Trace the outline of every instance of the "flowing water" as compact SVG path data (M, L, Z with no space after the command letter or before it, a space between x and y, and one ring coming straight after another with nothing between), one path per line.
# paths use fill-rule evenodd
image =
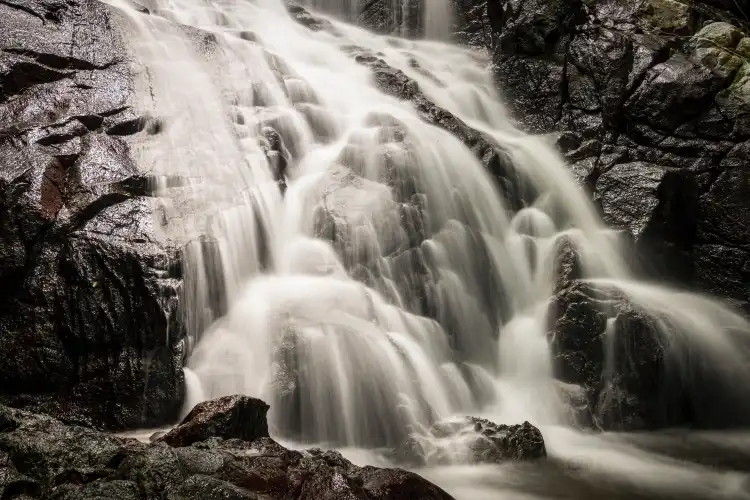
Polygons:
M734 398L747 398L750 369L746 349L750 328L745 318L708 299L632 281L615 232L605 229L582 190L546 139L528 136L517 131L497 95L486 56L444 43L382 37L332 19L331 29L313 31L292 20L281 0L152 0L143 2L151 14L140 13L126 0L110 0L133 57L139 111L152 119L134 151L142 168L152 173L163 203L156 212L165 237L185 243L183 306L191 352L186 369L189 407L201 400L238 392L269 400L273 435L298 443L320 443L345 449L356 460L377 461L376 449L397 444L409 434L422 435L434 421L459 415L484 416L502 424L529 420L542 428L551 460L541 470L524 464L501 467L455 465L421 472L460 498L616 498L611 491L624 491L622 498L750 498L742 471L686 461L651 435L636 443L631 436L580 433L570 427L568 404L556 380L547 331L548 302L555 288L554 260L562 240L573 242L586 275L600 286L621 290L638 309L656 318L661 338L680 367L675 373L688 391L713 366L711 380ZM406 73L430 99L492 139L509 154L517 175L534 195L523 208L513 207L480 162L456 137L421 120L411 105L378 91L371 70L350 55L354 46L377 53L390 65ZM450 27L450 1L427 1L423 19L429 38L444 38ZM351 15L357 1L309 1L337 16ZM718 437L711 450L723 449L733 440Z

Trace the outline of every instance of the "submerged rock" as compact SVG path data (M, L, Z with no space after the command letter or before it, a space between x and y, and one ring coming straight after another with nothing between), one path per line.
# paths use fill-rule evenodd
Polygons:
M264 437L269 437L266 416L269 406L261 400L244 396L235 395L204 402L194 407L181 423L158 440L175 447L182 447L214 437L226 439L238 439L249 441Z
M488 420L471 417L466 417L462 419L440 422L431 427L425 436L413 436L409 438L393 452L394 460L416 466L462 463L502 463L508 461L523 461L543 459L547 456L544 440L540 430L528 422L518 425L506 425L496 424Z
M264 417L267 406L261 401L238 396L205 403L193 410L193 420L212 421L201 416L210 415L223 424L212 428L229 436L237 432L249 439L224 439L209 434L194 434L195 441L192 445L173 448L162 442L148 444L101 433L81 427L67 426L52 418L0 406L0 490L5 498L22 498L23 493L29 497L74 500L85 499L192 500L259 499L280 500L325 498L335 500L394 500L399 499L450 500L452 496L415 474L402 470L355 466L336 452L309 451L301 452L286 449L268 437L257 436L251 439L246 427L222 419L230 415L243 416L247 410L258 411L258 428L268 428Z

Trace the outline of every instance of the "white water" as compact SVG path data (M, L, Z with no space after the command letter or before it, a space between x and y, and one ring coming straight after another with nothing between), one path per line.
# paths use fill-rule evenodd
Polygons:
M567 429L568 409L554 374L546 327L547 303L554 290L553 261L560 238L566 237L577 249L587 276L622 290L640 308L657 317L667 343L689 367L678 371L688 389L702 366L722 366L718 381L728 385L749 373L741 346L750 331L746 320L710 300L631 281L614 233L603 228L588 200L554 150L542 140L518 133L502 106L484 55L441 43L388 39L336 22L336 34L309 31L288 16L280 0L153 0L145 3L152 15L137 14L125 0L110 0L122 15L122 26L136 62L140 112L159 118L160 130L138 142L139 164L161 179L156 188L166 202L158 215L167 237L186 243L184 308L192 351L186 372L190 402L239 392L269 400L272 433L292 439L361 449L396 444L409 432L419 433L440 418L470 414L510 423L528 420L543 427L551 456L566 460L578 455L617 462L618 471L643 478L649 463L640 452L608 443ZM507 208L493 180L469 150L453 136L420 120L410 105L383 94L373 84L371 71L353 60L345 49L353 44L373 51L414 79L429 98L495 140L511 154L515 167L537 195L533 203L517 213ZM434 480L464 498L480 498L463 491L457 468L435 473ZM445 1L426 14L428 35L446 31ZM653 463L679 486L691 472L658 461ZM284 146L266 156L269 126L280 135ZM275 180L280 157L288 158L283 197ZM346 2L325 2L340 15ZM737 397L747 396L747 388L736 387Z
M452 34L453 10L452 0L382 0L382 5L389 8L391 22L385 28L395 35L407 36L418 28L423 28L424 36L431 40L450 40ZM301 4L350 22L356 22L362 9L368 4L368 0L301 0Z

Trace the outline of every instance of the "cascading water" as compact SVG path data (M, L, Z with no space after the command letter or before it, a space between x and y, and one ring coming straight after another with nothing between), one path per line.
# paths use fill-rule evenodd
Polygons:
M158 212L166 237L186 243L184 311L192 349L188 370L191 398L208 398L234 393L252 394L272 403L271 424L274 434L299 441L368 448L397 444L409 433L420 433L437 420L458 415L484 415L496 421L514 423L527 419L543 427L551 455L565 457L569 450L593 446L565 429L567 411L554 371L547 333L547 306L555 286L554 262L561 240L574 243L586 277L598 279L597 285L618 288L644 311L657 317L665 340L679 350L688 346L700 364L722 366L721 382L750 375L742 348L750 329L745 319L706 299L632 282L614 233L605 228L551 146L517 131L503 108L482 55L438 42L415 42L386 38L334 21L335 33L310 30L291 19L281 0L153 0L145 3L152 15L136 13L126 0L109 0L121 12L122 26L134 55L142 114L154 117L138 147L139 163L159 180L155 188L165 202ZM508 155L535 195L524 209L510 210L484 167L458 138L421 120L410 104L386 95L374 85L372 72L348 55L353 45L373 52L417 82L427 97L495 141ZM427 15L427 34L447 31L444 11L449 2L436 2ZM356 2L311 2L314 6L344 15ZM690 304L690 317L679 314L680 304ZM688 386L694 363L682 374Z
M438 40L449 40L452 33L452 0L379 0L382 5L378 5L378 1L358 0L302 0L302 4L317 10L352 22L356 21L363 9L383 9L387 7L382 13L388 15L389 19L384 28L396 35L407 36L416 32L422 32L427 39Z

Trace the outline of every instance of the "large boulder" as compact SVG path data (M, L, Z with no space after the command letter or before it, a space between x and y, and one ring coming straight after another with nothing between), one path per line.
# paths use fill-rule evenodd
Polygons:
M500 425L485 419L473 417L438 422L430 428L426 435L412 436L393 451L392 457L397 461L415 466L436 465L456 463L484 464L497 464L509 461L520 461L539 460L547 456L544 440L540 430L528 422L518 425Z
M180 424L159 439L171 446L182 447L214 437L226 439L238 439L249 441L269 436L266 416L269 406L263 401L253 398L235 395L200 403L190 411Z
M750 252L748 176L747 168L750 108L747 49L749 45L746 2L720 1L646 0L635 2L605 1L488 0L483 21L492 28L492 41L485 47L493 52L496 79L521 127L530 133L555 134L574 174L588 187L608 224L633 233L643 274L728 298L750 312L750 277L746 263ZM464 36L480 24L474 11L456 30L468 44L480 39ZM459 7L464 18L468 7Z
M205 500L254 500L260 498L276 500L325 498L335 500L403 500L417 498L428 500L451 500L447 493L415 474L402 470L355 466L337 452L313 450L303 452L286 449L268 437L256 437L249 441L205 435L206 440L188 446L173 448L162 442L149 444L105 434L81 427L67 426L54 419L0 406L0 490L6 498L48 498L58 500L72 500L100 498L131 500L185 500L199 498ZM249 399L235 398L234 409L246 404L258 408L267 408L264 403ZM215 401L203 407L223 407L227 410L227 401Z
M717 339L690 339L691 335L705 335L673 316L660 312L647 312L613 283L595 283L573 279L562 284L550 302L548 329L554 355L556 377L565 384L575 411L572 416L580 427L592 427L608 430L645 430L674 427L716 428L745 426L750 416L750 404L740 388L734 386L732 376L741 376L748 371L741 361L728 357L725 351L717 357L714 348L728 341L731 332L712 332ZM733 348L746 350L748 345L738 342Z
M176 297L180 282L176 270L170 264L176 253L156 238L153 228L153 198L149 197L148 179L139 172L130 154L130 135L146 126L130 107L131 83L128 59L108 9L98 1L16 0L0 3L0 282L0 370L3 374L0 402L49 413L73 422L116 428L158 425L177 416L183 392L181 341L183 337L176 315Z

